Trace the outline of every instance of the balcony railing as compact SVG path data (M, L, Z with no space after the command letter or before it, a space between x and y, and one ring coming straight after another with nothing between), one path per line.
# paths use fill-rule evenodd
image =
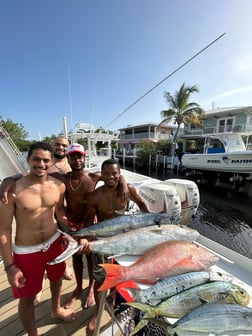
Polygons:
M146 139L150 139L161 140L161 139L165 140L169 139L170 135L170 134L157 133L151 132L142 132L144 133L128 134L120 134L120 140L135 140Z
M201 129L197 128L198 129L191 129L185 128L184 131L183 135L200 135L216 133L233 132L251 132L252 130L252 124L251 126L242 124L237 124L239 125L231 126L227 125L225 126L205 127Z

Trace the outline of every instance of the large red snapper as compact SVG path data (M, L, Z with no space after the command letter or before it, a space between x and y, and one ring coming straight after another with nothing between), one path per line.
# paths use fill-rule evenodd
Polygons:
M155 246L147 251L130 266L123 266L115 264L101 264L106 273L106 277L102 285L100 286L99 291L105 290L113 287L120 283L124 282L128 280L133 280L141 283L150 284L156 283L158 279L162 279L166 277L194 271L201 271L206 270L217 262L218 258L216 255L200 246L193 243L180 240L173 240L169 241L166 241Z

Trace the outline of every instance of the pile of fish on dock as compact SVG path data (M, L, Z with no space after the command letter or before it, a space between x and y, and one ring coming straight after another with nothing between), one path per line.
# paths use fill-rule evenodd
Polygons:
M165 214L137 214L133 217L128 215L102 222L74 233L74 235L85 237L92 236L98 239L90 244L93 252L115 257L118 263L107 263L101 265L106 273L106 277L99 290L105 290L116 287L122 296L128 297L123 304L143 312L143 316L129 335L135 335L151 321L162 325L168 336L227 335L252 335L252 308L248 307L250 296L246 290L234 282L233 277L225 273L211 272L211 266L215 265L220 258L214 253L197 244L195 240L199 235L197 231L183 226L174 224L174 218L169 217ZM136 255L135 261L126 266L120 264L120 257L125 255Z

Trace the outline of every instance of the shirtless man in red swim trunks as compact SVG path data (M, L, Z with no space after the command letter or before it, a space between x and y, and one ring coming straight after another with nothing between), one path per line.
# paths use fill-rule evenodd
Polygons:
M93 191L98 181L102 180L101 172L89 172L84 170L85 164L85 158L86 154L82 145L75 143L67 147L67 140L63 137L58 137L54 143L54 156L58 146L58 153L61 149L61 157L63 153L68 159L68 174L63 173L51 168L47 170L54 177L61 180L66 186L65 194L66 204L66 216L62 216L61 221L58 217L58 223L65 232L64 224L70 231L75 231L85 227L86 203L87 195ZM72 258L74 271L76 282L76 287L67 299L64 307L69 308L76 299L80 298L83 291L83 254L75 253ZM82 305L84 309L87 308L95 304L93 290L92 261L90 256L86 255L89 275L89 284L86 298ZM0 186L0 193L2 202L7 204L8 200L6 193L8 191L15 192L15 184L11 177L7 180ZM120 176L119 181L118 195L123 200L127 199L129 190L126 182L123 176ZM61 169L67 165L60 163ZM59 223L60 221L63 225L63 227Z
M52 297L52 303L51 318L59 318L69 322L75 320L76 314L70 309L64 309L60 304L60 299L62 280L66 265L65 262L51 266L46 263L59 255L63 250L62 239L60 235L57 231L58 226L55 217L55 212L60 217L64 211L64 199L65 185L60 181L48 175L47 170L52 166L52 149L50 145L44 142L37 142L30 146L27 158L30 170L29 174L19 179L16 183L16 198L9 193L8 198L9 200L7 204L0 203L0 252L3 259L8 280L12 288L13 297L20 299L18 308L19 316L26 331L29 336L38 336L35 318L34 298L41 289L45 270L50 281L50 285ZM14 217L16 222L15 244L12 246L12 225Z

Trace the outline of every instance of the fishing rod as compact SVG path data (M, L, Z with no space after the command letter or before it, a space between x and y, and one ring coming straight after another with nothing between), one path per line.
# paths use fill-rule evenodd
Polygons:
M185 62L180 66L168 75L163 79L156 84L150 89L145 93L130 104L128 107L118 114L118 116L113 119L105 128L106 129L108 129L110 125L116 121L118 119L126 112L135 105L146 96L156 88L173 75L190 62L194 59L211 46L223 37L226 33L224 33L210 43Z

